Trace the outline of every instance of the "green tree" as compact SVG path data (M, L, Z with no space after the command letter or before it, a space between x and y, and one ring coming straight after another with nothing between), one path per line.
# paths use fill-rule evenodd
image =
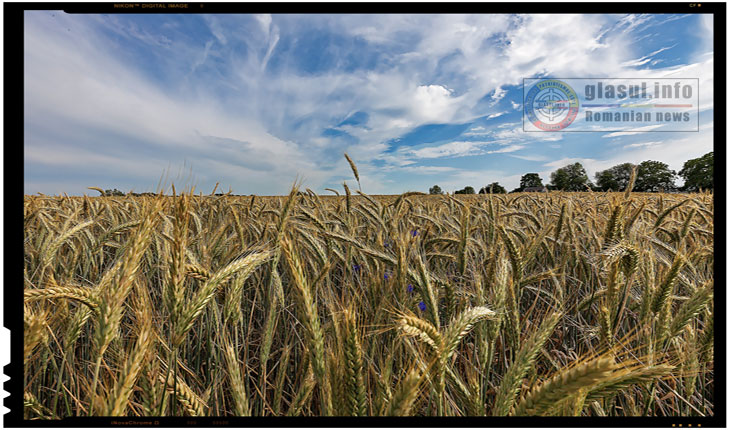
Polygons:
M676 188L674 182L676 176L676 172L670 169L667 164L657 161L648 160L643 162L638 165L636 181L634 187L634 191L645 192L649 192L668 191Z
M520 184L520 189L524 189L530 187L543 187L543 182L538 173L527 173L521 177Z
M438 195L443 194L443 192L439 185L434 185L433 187L429 188L429 194L434 195Z
M686 161L678 174L686 181L682 189L686 191L712 190L714 187L714 152L710 152L700 157Z
M599 188L605 191L609 190L616 191L624 191L628 185L634 165L630 163L624 163L612 167L606 170L595 173L596 184Z
M104 195L107 196L123 196L126 194L121 191L115 188L116 189L108 189L104 191Z
M470 186L466 186L464 189L455 191L455 194L475 194L475 192L474 188Z
M506 189L497 182L494 182L482 188L479 190L479 194L486 194L490 193L499 194L504 194L507 192Z
M585 191L587 186L592 186L584 168L580 163L576 162L577 163L565 166L552 173L551 174L551 185L556 189L566 191Z

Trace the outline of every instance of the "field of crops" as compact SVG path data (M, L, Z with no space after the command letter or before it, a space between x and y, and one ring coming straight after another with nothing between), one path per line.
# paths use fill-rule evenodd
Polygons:
M712 416L714 412L713 293L713 194L564 193L455 196L368 196L364 195L320 196L294 189L288 197L251 197L184 195L175 197L24 197L24 414L27 419L55 419L70 416L422 415L471 416L567 415L572 416Z

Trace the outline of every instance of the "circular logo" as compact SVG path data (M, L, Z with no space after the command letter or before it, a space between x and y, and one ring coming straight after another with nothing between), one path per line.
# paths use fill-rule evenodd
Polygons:
M538 128L545 131L558 131L563 129L570 125L577 116L579 108L579 103L577 95L571 87L562 81L554 79L546 79L535 84L527 93L524 105L528 119Z

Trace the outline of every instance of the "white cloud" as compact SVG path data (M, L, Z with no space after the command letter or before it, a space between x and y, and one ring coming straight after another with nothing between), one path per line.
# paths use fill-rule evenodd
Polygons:
M37 145L27 145L24 151L24 162L32 162L48 166L69 166L69 165L94 167L99 166L110 173L128 174L136 176L145 174L152 171L159 175L166 166L159 163L159 160L140 160L135 157L122 158L117 156L107 155L99 152L82 149L73 146L54 144L49 141L45 144Z
M423 158L459 157L471 155L476 155L484 153L483 147L489 145L495 144L495 142L483 141L455 141L436 146L417 149L406 152L407 156L418 159Z
M272 27L271 35L268 46L267 51L261 63L261 68L260 68L262 72L265 70L272 53L279 41L279 31L277 25Z
M558 133L524 133L520 122L473 128L464 134L478 136L478 143L459 140L427 147L392 150L388 142L426 123L465 123L485 116L494 119L504 114L484 106L504 98L510 85L519 85L523 77L544 73L567 76L700 76L700 109L712 109L712 46L684 65L661 69L639 69L627 63L643 56L626 30L652 22L649 16L626 16L616 27L622 31L609 31L617 18L606 15L376 15L308 16L306 25L287 15L227 16L204 16L205 22L215 38L186 46L174 38L153 34L114 18L72 16L60 13L56 23L40 12L27 15L25 37L25 115L34 125L30 136L59 131L69 153L83 153L74 142L98 142L99 164L108 165L115 150L103 137L110 134L149 144L151 152L180 164L187 154L196 154L197 166L210 168L209 175L226 175L232 184L256 183L272 192L286 192L296 172L310 179L314 188L348 172L340 154L345 150L357 160L360 172L368 172L369 192L400 186L369 163L376 159L384 161L387 167L404 166L417 174L415 160L501 153L529 161L545 161L541 155L530 153L530 146L541 143L555 149L564 136ZM380 56L374 66L352 70L340 65L310 73L300 73L291 65L294 53L281 42L306 26L345 35L356 35ZM152 45L169 69L154 71L171 74L191 72L188 80L157 82L143 64L135 66L116 54L125 50L98 30L107 27L118 36ZM355 139L323 137L321 133L357 110L368 113L367 123L339 127ZM238 156L272 162L272 174L260 175ZM39 139L24 142L31 151L29 162L42 164ZM54 166L83 169L82 165L60 156ZM711 34L712 21L702 20L702 34ZM146 180L159 174L133 170ZM621 137L635 132L615 132L603 137ZM653 148L627 145L628 152ZM327 54L343 56L333 44ZM237 144L246 146L246 154L236 153ZM238 42L246 43L246 50L233 49ZM518 111L522 105L510 100L512 108ZM180 31L172 22L165 30ZM433 173L456 173L432 168ZM42 123L65 125L54 129ZM198 79L203 72L215 76ZM258 182L263 175L271 180Z
M525 142L526 141L534 142L545 141L558 141L563 139L564 137L563 133L539 132L525 132L520 124L520 126L509 129L498 130L495 134L496 138L506 142L517 141Z
M525 148L527 146L518 144L516 145L509 145L497 150L486 151L490 154L495 153L508 153L517 151Z
M651 131L657 128L662 127L662 123L657 125L650 125L633 129L635 131L630 131L614 132L603 135L602 137L605 138L624 136L631 135L643 134L645 132Z
M264 34L268 35L269 33L270 26L272 22L272 16L269 14L258 14L256 15L255 16L256 20L258 21Z
M638 59L627 61L621 64L622 66L629 67L637 67L645 64L650 62L654 56L662 52L672 48L676 46L676 44L671 46L661 48ZM651 64L658 64L655 62Z
M497 87L494 91L494 93L491 98L493 100L493 104L495 104L501 100L506 94L508 92L501 87Z
M453 114L453 107L458 101L458 97L452 97L452 91L441 85L423 85L417 87L412 97L412 109L418 115L420 120L424 122L438 121L449 122Z
M646 142L636 143L625 145L622 147L625 149L631 148L652 147L661 146L663 142L659 141L649 141L651 142Z
M512 157L528 161L536 161L534 162L542 161L546 161L549 159L545 156L541 155L525 155L511 154L507 154Z
M442 173L455 172L460 170L454 167L440 166L406 166L404 167L400 167L399 170L410 173L414 174L423 175L430 175Z
M221 44L226 45L227 43L227 39L224 33L224 31L216 17L211 15L201 15L207 24L211 32Z
M98 37L90 37L93 31L81 25L74 25L74 31L58 37L52 25L45 26L43 16L26 23L25 42L25 124L32 124L25 141L26 162L52 164L69 172L85 171L88 161L113 173L122 169L145 183L155 183L166 164L141 162L124 164L117 154L123 149L106 142L105 134L125 136L130 143L147 144L149 151L168 158L174 164L181 164L192 154L196 154L196 167L229 176L218 179L244 184L254 178L238 175L241 171L212 168L216 162L225 164L231 160L231 149L224 147L218 142L200 138L206 136L215 136L247 143L245 156L274 161L272 170L262 187L269 192L285 192L297 172L321 183L328 174L299 144L272 136L260 123L229 110L222 109L215 100L205 97L197 99L165 92L136 70L121 62L102 45ZM39 146L37 137L44 133L66 136L64 141L60 137L52 144L64 149L63 154L48 152L59 156L41 155L48 147ZM85 153L80 147L82 143L95 144L94 154ZM130 159L138 160L140 156L130 153ZM48 128L48 124L56 124L55 129Z
M561 168L574 163L578 162L585 165L586 164L594 163L598 160L587 158L560 158L562 159L555 160L544 164L545 167L550 167L556 169Z
M204 64L207 58L210 51L211 46L213 45L213 41L211 40L207 42L201 55L201 58L194 63L191 68L190 74L194 73L197 68Z

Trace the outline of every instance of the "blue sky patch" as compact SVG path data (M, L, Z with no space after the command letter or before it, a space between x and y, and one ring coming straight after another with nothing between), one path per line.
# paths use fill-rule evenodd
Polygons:
M166 173L205 190L220 182L220 188L242 194L286 194L297 177L318 193L354 180L342 153L347 152L357 164L364 193L395 194L410 190L426 191L436 183L447 191L499 182L509 190L518 186L521 175L536 171L547 183L551 172L569 163L582 162L590 176L616 164L656 159L679 171L686 160L711 152L714 115L712 85L714 24L711 15L427 15L271 15L212 15L172 14L68 15L61 11L27 11L24 16L24 141L25 193L81 195L90 186L152 190ZM655 133L649 128L634 132L524 132L522 124L523 79L539 77L628 77L649 79L676 76L699 79L699 132Z

